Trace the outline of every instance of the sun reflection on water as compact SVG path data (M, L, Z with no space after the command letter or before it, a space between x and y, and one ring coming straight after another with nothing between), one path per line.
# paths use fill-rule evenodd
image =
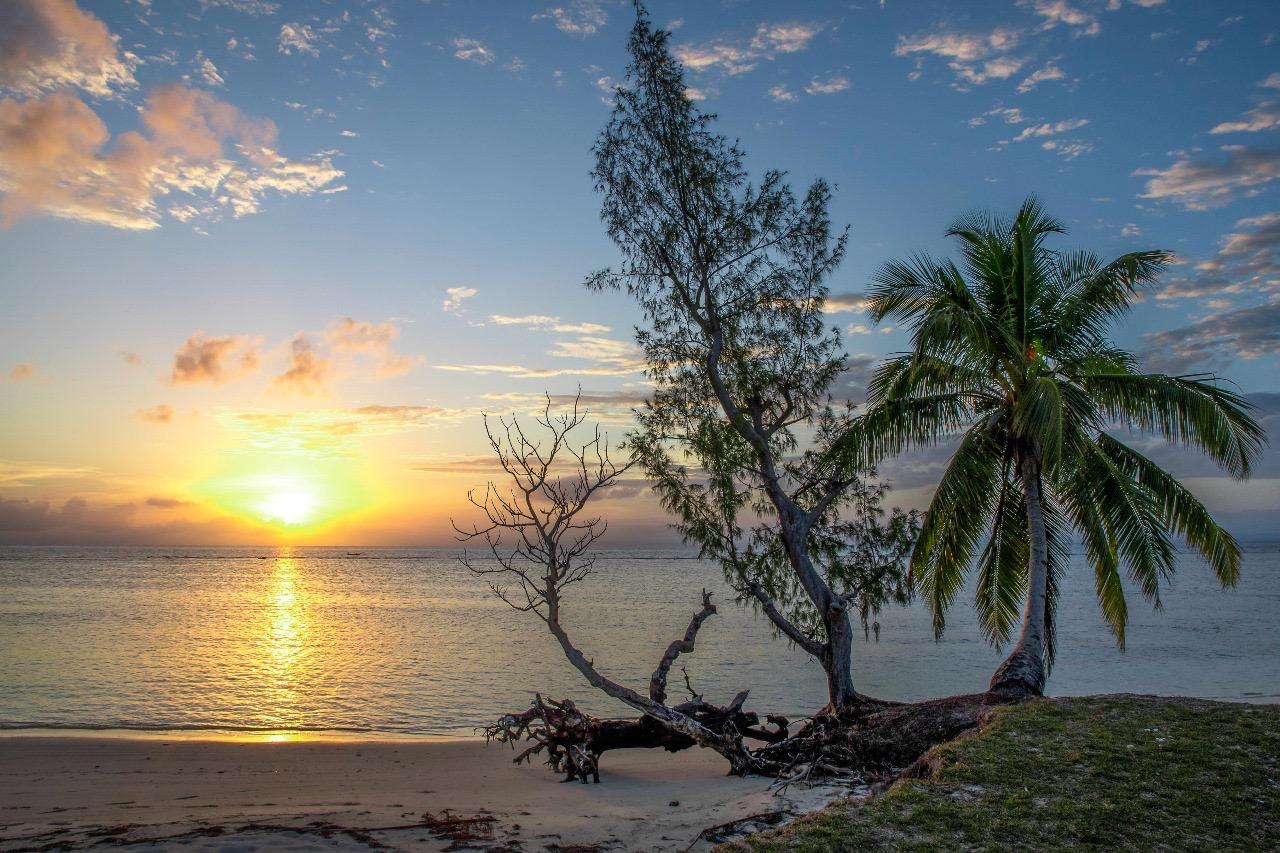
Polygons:
M286 726L298 724L308 671L309 661L310 626L305 581L296 558L286 550L274 562L264 615L263 640L264 654L260 664L265 698L271 704L270 714Z

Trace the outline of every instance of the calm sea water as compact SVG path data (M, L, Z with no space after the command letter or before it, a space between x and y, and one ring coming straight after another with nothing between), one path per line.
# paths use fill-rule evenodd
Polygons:
M534 691L573 697L598 713L622 710L591 691L564 660L536 617L508 610L446 551L375 549L165 549L0 547L0 727L285 730L350 730L410 734L460 734L527 705ZM1280 545L1249 545L1239 588L1221 592L1197 557L1185 556L1160 614L1133 596L1128 649L1118 650L1098 614L1088 573L1078 557L1063 597L1059 662L1049 688L1056 695L1127 691L1269 702L1280 701ZM572 592L567 617L579 646L607 673L642 690L665 644L682 632L704 586L717 592L721 612L704 626L696 653L683 659L698 690L721 702L743 687L752 689L751 708L794 713L816 709L825 699L820 667L772 635L765 619L731 603L714 565L672 553L612 552L601 555L595 575ZM933 642L928 615L918 606L884 612L880 640L857 643L855 679L861 691L884 697L908 699L981 689L1001 656L980 639L968 601L960 601L942 642Z

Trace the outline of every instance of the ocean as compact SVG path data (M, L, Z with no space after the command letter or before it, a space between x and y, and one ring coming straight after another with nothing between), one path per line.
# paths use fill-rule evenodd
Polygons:
M164 548L2 547L0 551L0 727L242 732L344 732L395 735L466 735L506 713L525 709L535 692L572 699L600 714L628 712L592 690L568 664L536 616L510 610L448 550L368 548ZM1259 702L1280 702L1280 544L1247 545L1240 586L1223 592L1198 557L1185 555L1157 613L1131 589L1127 650L1118 650L1097 609L1088 566L1076 555L1060 601L1058 661L1048 685L1052 696L1131 692ZM643 691L665 645L682 633L705 588L712 590L720 612L703 626L695 653L680 658L696 691L723 703L741 689L751 689L750 709L796 715L816 710L826 699L821 667L774 635L764 617L734 603L715 565L674 552L613 551L600 553L593 576L569 591L565 619L577 643L605 674ZM919 604L882 613L880 635L856 642L854 677L860 692L903 700L981 690L1002 655L981 639L967 591L959 597L942 640L934 641L928 613ZM679 664L671 676L670 696L685 692Z

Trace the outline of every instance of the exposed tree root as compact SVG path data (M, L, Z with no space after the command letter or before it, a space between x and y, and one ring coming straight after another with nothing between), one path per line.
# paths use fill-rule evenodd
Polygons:
M740 743L745 737L765 742L752 751L743 747L739 761L731 760L731 772L774 777L780 789L792 784L837 779L856 783L913 765L934 747L978 726L991 708L1025 701L1025 697L1007 693L976 693L910 703L894 703L866 698L839 714L821 713L809 719L792 735L785 718L768 716L772 729L758 725L758 715L742 710L745 692L723 709L698 699L674 708L712 732L723 732ZM674 752L696 745L695 741L646 716L635 719L598 719L583 712L570 700L550 700L539 695L525 713L507 716L485 730L486 739L514 745L523 740L531 744L514 758L517 764L545 751L548 765L571 781L599 781L599 757L609 750L625 748L661 748Z

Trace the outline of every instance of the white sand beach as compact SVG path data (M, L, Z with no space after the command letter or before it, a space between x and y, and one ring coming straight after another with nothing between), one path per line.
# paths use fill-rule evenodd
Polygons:
M792 789L779 797L769 792L767 779L727 777L723 760L709 752L622 751L604 756L602 784L564 784L543 764L513 766L510 748L474 741L340 741L252 742L182 739L65 736L0 738L0 850L77 849L104 843L117 847L233 851L268 850L466 849L537 850L681 850L708 846L698 838L704 829L761 813L812 810L845 791L831 788ZM430 823L448 817L479 818L449 827Z

